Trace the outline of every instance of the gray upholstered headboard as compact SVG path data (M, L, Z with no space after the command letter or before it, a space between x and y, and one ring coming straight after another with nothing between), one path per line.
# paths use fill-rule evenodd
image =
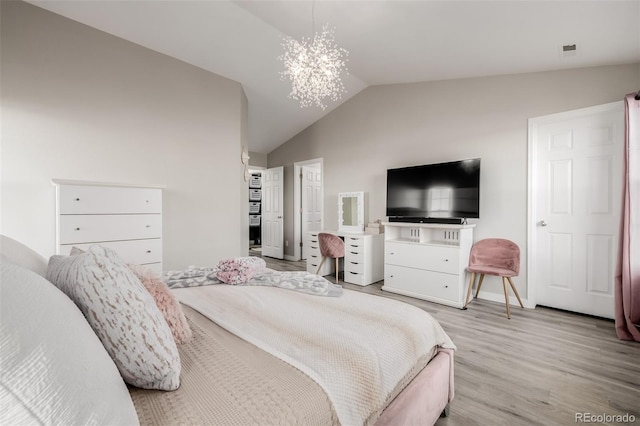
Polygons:
M13 263L17 264L35 272L42 276L45 276L47 269L48 261L43 257L28 247L21 243L4 235L0 235L0 254Z

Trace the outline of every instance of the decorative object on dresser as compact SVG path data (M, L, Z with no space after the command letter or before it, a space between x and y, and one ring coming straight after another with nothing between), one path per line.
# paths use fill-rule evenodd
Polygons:
M383 290L459 308L464 308L465 270L468 264L470 250L473 244L473 229L475 225L458 225L392 222L385 223L384 278Z
M468 305L477 272L480 276L475 296L477 299L485 274L502 277L507 315L510 320L510 312L509 295L507 283L510 285L521 307L524 308L519 295L511 277L518 276L520 265L520 250L517 244L509 240L497 238L489 238L478 241L472 246L467 270L471 273L468 290L464 307Z
M311 273L317 273L323 276L332 274L334 266L331 261L320 265L322 256L320 252L318 236L320 232L329 232L342 238L345 243L345 254L343 266L345 282L365 286L382 280L384 276L383 265L384 234L362 234L331 231L312 231L307 234L304 244L308 247L307 271Z
M382 225L382 221L379 219L374 222L370 222L366 225L365 229L365 233L370 234L379 234L384 233L384 226Z
M157 273L162 273L162 186L122 184L53 179L52 183L56 186L56 246L57 254L68 255L74 246L84 250L93 244L99 244L112 249L128 263L144 265Z

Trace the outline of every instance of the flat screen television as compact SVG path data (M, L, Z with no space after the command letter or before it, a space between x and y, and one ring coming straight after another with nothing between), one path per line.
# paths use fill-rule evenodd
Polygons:
M468 218L479 218L480 198L480 158L450 162L392 169L387 169L387 192L386 213L390 221L405 222L456 223L463 223Z

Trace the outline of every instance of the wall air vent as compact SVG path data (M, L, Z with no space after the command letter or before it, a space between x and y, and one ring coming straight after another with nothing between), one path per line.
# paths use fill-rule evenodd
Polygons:
M578 49L577 44L573 43L574 44L567 44L561 45L559 51L560 51L560 55L564 57L568 57L577 56L578 54Z

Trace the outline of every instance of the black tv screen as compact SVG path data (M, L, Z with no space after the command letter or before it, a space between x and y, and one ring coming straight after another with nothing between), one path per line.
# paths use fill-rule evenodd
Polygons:
M387 169L387 195L386 214L392 220L413 222L430 219L437 222L437 219L466 218L479 218L480 166L480 158L450 162L392 169Z

